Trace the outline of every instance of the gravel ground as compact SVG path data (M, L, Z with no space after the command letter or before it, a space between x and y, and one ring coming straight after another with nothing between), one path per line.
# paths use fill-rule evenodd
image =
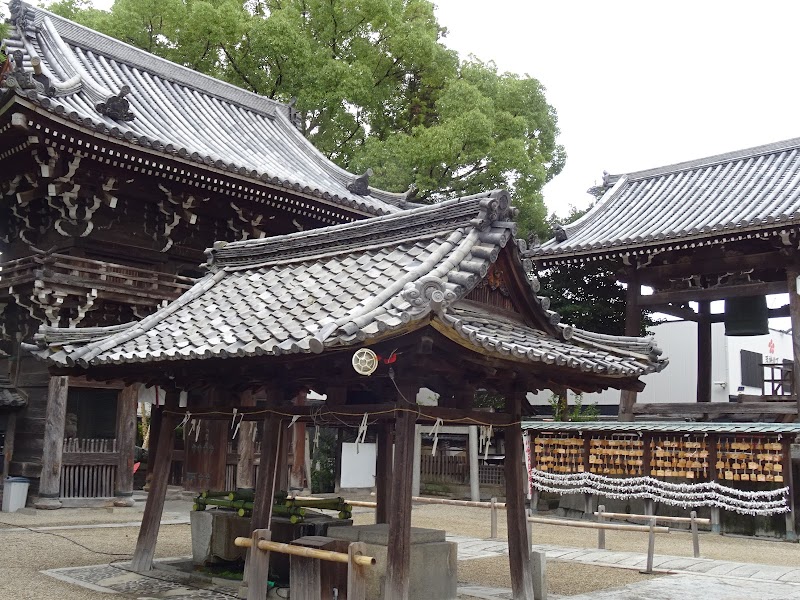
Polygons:
M126 558L92 553L56 536L29 532L3 532L8 526L0 523L0 566L0 599L45 600L76 596L76 587L38 573L44 569L100 564ZM704 558L788 566L800 565L800 545L758 539L701 534L701 553ZM551 593L566 596L619 587L647 578L636 571L608 568L551 560L548 564L548 579ZM413 526L443 529L453 534L481 538L489 538L489 512L485 509L430 505L416 505L413 512ZM130 508L115 508L111 513L105 509L61 509L57 511L39 511L34 515L0 513L0 521L16 526L47 526L98 523L121 523L141 520L142 506ZM133 551L138 533L138 527L120 527L111 529L73 529L56 532L96 550L117 553L129 553ZM459 561L459 575L462 582L498 587L510 587L507 557ZM586 548L596 547L596 531L534 524L533 543ZM161 528L157 548L157 557L181 556L191 553L189 525L166 525ZM691 556L691 536L684 531L656 537L656 554ZM645 553L646 534L610 531L606 535L607 549ZM188 516L190 502L168 502L164 517ZM353 516L356 524L372 523L375 515L371 509L357 509ZM88 600L107 599L107 595L81 588L79 597ZM498 530L500 539L506 538L505 516L501 511Z
M5 533L0 530L0 544L2 548L2 568L0 572L0 597L4 600L62 600L66 598L79 598L83 600L108 600L109 595L76 586L50 577L39 572L39 570L100 564L125 560L130 557L105 555L91 552L55 535L29 532L15 532ZM111 529L70 530L57 533L95 550L112 553L129 553L133 551L138 534L137 526ZM166 557L187 554L190 550L190 529L188 525L165 525L160 528L156 557Z
M549 560L547 564L547 574L548 592L555 595L570 596L606 589L616 588L656 577L655 575L643 575L634 570L601 567L593 565L585 565ZM459 561L459 582L489 586L509 588L511 584L509 577L509 562L507 557L498 557L463 561Z

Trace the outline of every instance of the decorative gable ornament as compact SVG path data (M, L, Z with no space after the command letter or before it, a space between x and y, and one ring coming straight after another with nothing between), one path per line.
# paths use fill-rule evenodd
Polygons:
M377 368L379 360L375 352L367 348L361 348L354 353L352 360L353 369L360 375L368 376L375 372Z

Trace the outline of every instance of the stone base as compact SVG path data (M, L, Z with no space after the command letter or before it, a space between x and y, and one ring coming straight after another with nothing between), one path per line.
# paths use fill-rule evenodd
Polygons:
M34 506L36 509L47 510L53 510L62 508L62 503L59 499L55 498L37 498L34 502Z
M125 496L123 497L115 497L113 504L116 507L132 507L136 504L133 496Z
M457 543L445 541L445 531L411 527L410 585L409 598L416 600L455 600L457 596ZM360 541L366 543L366 554L375 557L377 562L375 566L367 570L367 600L379 600L384 598L384 587L386 578L389 528L388 524L330 528L327 537L344 540L349 542Z

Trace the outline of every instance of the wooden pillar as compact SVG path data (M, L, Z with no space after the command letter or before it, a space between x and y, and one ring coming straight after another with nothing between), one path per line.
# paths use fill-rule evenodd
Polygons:
M706 447L708 454L708 463L709 463L707 480L710 482L716 481L717 477L717 469L716 464L718 460L718 451L717 446L719 438L717 434L710 434L705 439ZM721 533L720 507L712 506L710 511L711 525L711 532L717 534Z
M392 511L389 529L387 564L387 575L384 600L408 600L410 585L410 562L413 459L416 413L409 410L396 413L395 424L395 446L394 467L391 482ZM420 387L413 385L404 385L401 394L407 398L415 398ZM398 403L399 407L409 405L401 399Z
M11 412L8 417L5 435L2 472L4 478L9 476L10 463L13 458L14 445L15 441L16 425L17 416L16 412Z
M701 299L698 304L697 339L697 402L711 402L712 378L712 327L710 319L710 301Z
M792 336L793 358L793 375L792 392L797 401L798 407L798 416L800 416L800 281L797 280L800 276L800 267L792 265L787 268L787 283L790 306L790 313Z
M68 390L68 377L50 377L48 389L48 395L42 456L42 465L39 488L39 497L35 504L36 508L43 509L57 509L62 505L59 499L59 488L61 471L65 421Z
M521 425L518 423L505 428L505 447L504 470L506 485L506 507L510 569L513 600L527 600L533 597L533 577L530 559L530 547L528 543L527 518L525 507L526 490L523 475L523 446ZM514 421L521 421L521 407L525 397L525 392L516 391L506 396L508 412Z
M249 490L254 489L255 485L254 476L254 434L258 424L254 421L243 420L240 425L237 437L237 455L236 488L240 490ZM240 395L239 404L242 410L251 409L256 406L256 402L255 395L250 391L246 391Z
M412 485L412 496L420 496L421 492L421 425L415 425L414 454L414 467Z
M478 447L478 427L475 425L470 425L468 429L469 455L470 485L470 499L475 502L480 501L479 466Z
M276 415L268 413L263 422L260 467L259 465L251 524L251 530L270 529L272 509L277 482L277 472L279 452L283 435L280 418Z
M149 492L153 474L154 466L158 452L159 441L162 419L162 407L151 404L150 413L149 439L148 446L148 458L146 482L144 486L144 490ZM184 470L186 466L186 462L184 460ZM170 451L173 445L170 442Z
M117 402L116 431L117 449L119 453L119 459L116 474L114 496L115 494L114 506L129 507L134 505L133 494L133 467L135 459L135 454L137 423L136 415L138 398L138 385L128 385L119 392Z
M788 488L788 495L787 500L790 511L785 514L786 534L787 541L797 541L796 501L795 497L796 493L791 454L791 436L787 436L782 440L783 452L783 467L784 483Z
M625 336L639 336L641 328L641 310L639 306L639 297L641 289L638 274L634 266L627 271L627 282L625 316ZM619 421L633 421L633 406L636 402L637 392L628 390L622 390L620 396L619 417Z
M151 459L149 466L152 472L152 477L143 515L136 547L131 565L134 571L147 571L151 569L168 485L173 446L174 431L179 421L176 411L178 404L178 392L168 392L162 414L155 461Z
M291 439L291 455L292 457L287 490L301 491L308 486L310 490L310 472L307 477L305 472L306 458L305 448L306 444L306 424L298 422L293 425L291 429L292 434ZM294 397L293 404L296 406L306 406L306 400L307 390L303 389Z
M393 460L393 450L391 424L386 422L380 422L377 427L376 487L376 498L375 523L390 523L391 505L391 487ZM413 479L413 449L412 451L412 481Z

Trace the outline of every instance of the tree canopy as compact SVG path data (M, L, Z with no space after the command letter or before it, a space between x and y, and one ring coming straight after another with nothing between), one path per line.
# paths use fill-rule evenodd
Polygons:
M546 215L541 190L564 167L565 151L558 143L557 111L547 101L543 86L533 77L498 72L496 65L471 57L463 61L442 42L447 31L437 22L432 2L421 0L116 0L109 12L94 9L83 0L61 0L49 6L52 11L162 57L285 103L295 98L303 132L327 157L355 173L373 168L372 185L395 191L417 187L417 201L426 202L503 187L509 189L521 213L522 231L547 235Z

